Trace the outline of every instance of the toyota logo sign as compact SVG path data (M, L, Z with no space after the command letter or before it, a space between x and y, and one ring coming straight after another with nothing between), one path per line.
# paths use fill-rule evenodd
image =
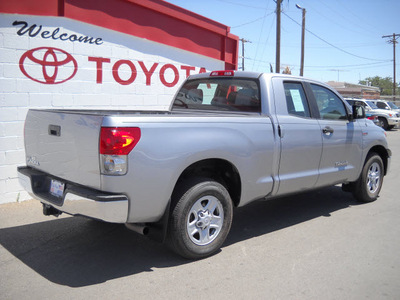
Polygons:
M34 81L44 84L59 84L67 81L74 77L77 71L77 63L72 55L61 49L49 47L41 47L29 50L22 55L19 62L21 72L27 77Z

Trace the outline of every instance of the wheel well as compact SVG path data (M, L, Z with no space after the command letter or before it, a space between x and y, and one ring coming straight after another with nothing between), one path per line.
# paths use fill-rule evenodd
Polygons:
M368 154L372 152L374 152L378 154L381 158L383 162L384 166L384 172L385 176L387 174L388 166L388 159L389 155L386 149L382 146L376 146L372 148L371 148Z
M225 186L229 193L234 205L236 206L240 203L241 187L241 181L240 176L235 166L229 162L225 160L219 159L207 159L205 160L199 161L191 165L185 169L179 178L176 184L174 189L182 182L191 178L198 177L205 177L210 178L216 181Z

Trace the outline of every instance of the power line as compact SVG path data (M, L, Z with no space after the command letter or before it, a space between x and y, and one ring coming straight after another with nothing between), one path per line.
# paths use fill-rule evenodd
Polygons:
M264 9L262 10L266 9L264 7L254 6L246 4L239 3L231 1L223 0L217 0L217 1L231 4L244 7L248 8L259 9Z
M265 50L266 50L269 38L270 38L271 32L272 31L275 20L275 16L272 20L267 36L266 41L262 49L261 56L262 57L264 57ZM271 64L270 63L270 68L272 68ZM257 69L259 65L258 63L257 67ZM273 73L272 71L271 73Z
M256 48L256 52L255 53L254 58L256 58L259 50L259 47L262 34L265 22L267 14L267 12L269 4L268 4L266 8L265 9L263 20L261 27L261 28L257 44ZM252 68L254 67L254 63L253 62Z
M330 16L323 14L314 7L311 4L310 10L314 10L317 14L321 15L324 19L326 19L340 27L343 28L348 31L352 31L352 32L365 35L369 33L370 33L371 30L364 29L361 33L359 30L354 30L358 28L362 30L361 26L361 22L355 22L353 18L347 18L349 17L343 15L342 12L346 10L343 9L336 10L335 7L342 7L337 5L337 3L335 3L334 7L333 7L322 1L319 1L319 3L325 6L329 11L331 13ZM337 16L338 16L344 19L344 21L339 21ZM350 9L345 11L349 13L352 13ZM332 19L331 16L333 11L335 14ZM345 25L352 25L350 26L343 26ZM375 30L376 32L376 27Z
M319 65L317 66L307 65L307 68L323 69L332 68L345 68L364 67L372 67L389 65L392 62L390 61L387 61L383 62L377 62L361 64L341 65L333 65L323 66ZM255 59L247 58L248 60L252 60L260 63L269 64L270 62L263 60L259 60ZM298 65L292 64L293 66L298 67L300 66Z
M238 25L230 27L232 28L236 28L244 26L250 24L254 23L262 19L264 19L268 16L274 14L274 12L271 13L267 15L262 16L264 17L260 17L251 21Z
M304 29L312 35L325 43L338 50L349 55L359 58L369 60L378 61L382 61L383 62L388 60L376 59L364 57L351 53L336 46L331 43L320 37L314 33L307 29ZM298 23L298 22L289 16L284 12L281 13L283 14L291 20L300 26L302 25Z

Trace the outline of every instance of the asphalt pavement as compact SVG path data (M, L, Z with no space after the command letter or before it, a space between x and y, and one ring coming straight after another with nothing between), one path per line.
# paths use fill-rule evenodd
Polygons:
M387 132L393 155L391 167L378 200L372 203L360 204L337 186L280 199L256 203L235 210L232 229L220 252L209 258L198 261L190 261L178 257L163 245L130 231L123 226L63 215L58 218L43 216L40 203L36 200L0 205L0 299L202 299L400 299L400 203L399 199L400 141L400 129Z

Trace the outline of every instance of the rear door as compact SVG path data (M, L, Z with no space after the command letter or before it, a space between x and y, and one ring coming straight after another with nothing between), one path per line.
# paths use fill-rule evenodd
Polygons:
M305 90L304 84L300 81L284 81L282 85L282 79L278 78L273 79L275 97L276 115L279 126L279 130L281 151L279 167L279 187L277 193L279 195L313 188L316 184L319 174L318 170L322 153L322 139L320 125L318 121L314 116L313 108L309 105Z

